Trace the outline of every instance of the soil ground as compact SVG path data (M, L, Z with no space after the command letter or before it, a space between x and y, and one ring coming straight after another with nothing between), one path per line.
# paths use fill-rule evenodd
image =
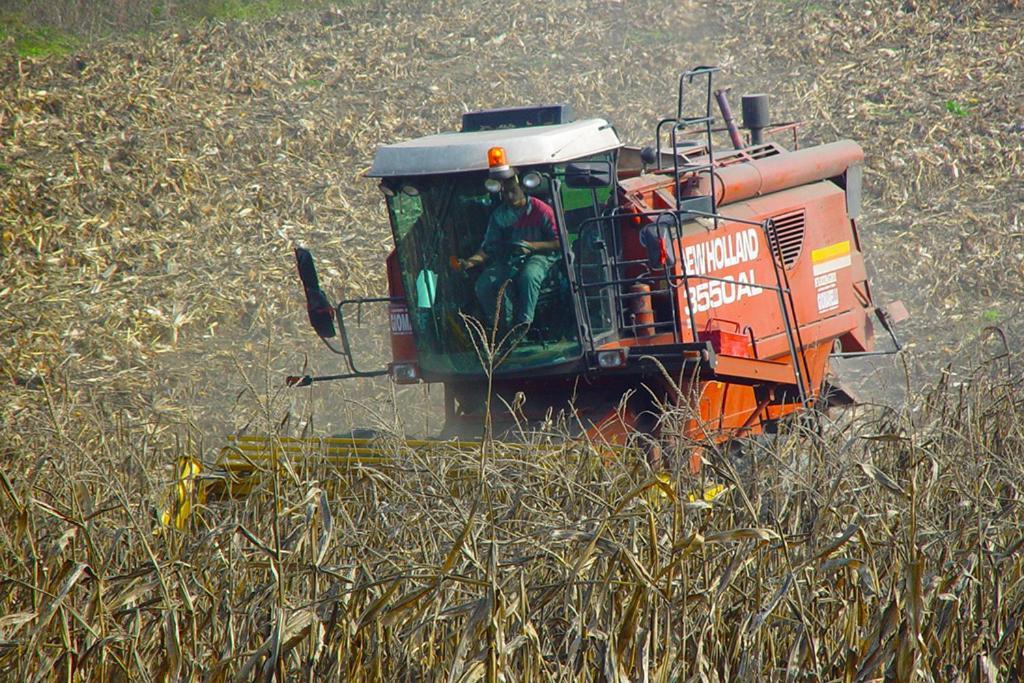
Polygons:
M953 371L1021 342L1024 260L1024 113L1021 94L1022 10L998 2L825 4L813 2L662 3L648 2L572 2L557 11L512 3L481 13L470 4L406 3L399 9L372 4L290 14L264 21L211 23L81 49L69 57L38 60L3 57L0 115L4 276L0 294L4 382L16 406L27 399L22 388L42 380L92 388L107 401L132 404L222 431L247 388L272 393L287 370L334 371L338 363L306 329L301 296L289 259L293 242L314 248L329 292L351 296L383 292L382 263L390 237L374 183L363 177L377 145L455 126L463 110L535 102L568 101L581 116L606 116L628 142L651 142L652 123L672 109L677 74L688 65L718 63L734 93L770 91L775 120L804 120L803 145L846 137L860 141L867 151L866 210L861 225L878 301L903 299L913 316L901 329L908 351L900 358L841 363L840 370L866 400L898 400L908 367L911 391L948 365ZM362 395L381 395L380 386L330 389L336 407ZM252 367L270 367L271 376L244 378Z

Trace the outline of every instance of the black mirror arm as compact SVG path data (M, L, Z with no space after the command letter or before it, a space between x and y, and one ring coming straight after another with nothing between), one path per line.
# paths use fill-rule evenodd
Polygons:
M290 387L303 387L326 381L382 376L388 374L388 370L384 369L379 371L369 372L362 372L315 376L310 375L296 376L288 376L286 379L286 385Z
M371 371L361 371L355 365L343 313L343 307L347 304L357 304L357 325L361 315L361 308L363 304L372 303L404 303L405 299L401 297L389 297L374 297L354 299L348 299L340 301L335 308L339 334L342 342L342 351L338 354L344 356L353 377L373 377L387 374L387 370Z
M321 337L321 341L334 353L344 357L349 371L348 373L318 376L307 375L299 376L288 376L285 383L290 387L305 387L319 382L359 378L366 378L383 376L389 373L387 368L374 371L361 371L355 365L346 326L342 312L342 307L347 304L357 304L357 319L361 317L361 308L364 303L403 302L404 298L396 297L374 297L370 298L342 300L334 309L338 325L338 335L341 340L342 348L337 348L325 338Z
M327 338L323 337L319 337L324 344L329 350L335 354L343 356L348 360L348 354L343 350L336 348ZM350 360L347 364L351 365Z

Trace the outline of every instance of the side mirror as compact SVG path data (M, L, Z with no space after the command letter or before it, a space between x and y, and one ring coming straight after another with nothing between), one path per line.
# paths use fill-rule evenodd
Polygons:
M648 166L654 165L657 161L657 152L655 148L647 146L640 150L640 156L642 163Z
M298 273L305 291L309 320L317 335L323 338L333 338L336 334L334 324L335 311L326 295L320 287L318 278L312 254L304 248L296 247L295 251Z
M568 164L565 171L565 182L568 187L575 188L601 188L610 186L612 182L611 164L607 162L580 162Z
M648 223L641 228L639 236L640 243L646 249L647 255L648 267L653 270L657 270L674 266L676 262L672 227L675 223L670 215L662 214L653 222Z

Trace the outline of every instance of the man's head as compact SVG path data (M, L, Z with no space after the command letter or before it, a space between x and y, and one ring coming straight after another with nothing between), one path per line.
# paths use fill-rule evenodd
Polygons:
M504 203L513 208L522 208L527 202L526 196L516 176L511 177L501 181L501 196Z

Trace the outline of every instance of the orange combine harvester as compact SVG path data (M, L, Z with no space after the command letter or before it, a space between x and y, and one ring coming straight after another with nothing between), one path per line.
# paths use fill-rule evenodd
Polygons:
M796 142L795 124L771 126L765 95L744 96L742 130L733 123L724 91L713 91L714 67L699 67L680 76L676 115L657 122L654 148L625 147L610 123L600 119L574 120L565 104L465 113L461 130L380 147L368 176L377 178L386 202L395 246L387 260L388 296L331 304L321 289L310 252L297 248L298 270L306 291L310 320L320 337L347 361L344 374L288 378L293 385L385 374L398 384L428 382L444 386L445 425L435 439L411 445L479 440L487 423L496 438L515 440L527 430L559 420L563 428L596 442L622 445L639 432L649 444L720 441L772 431L785 415L849 398L828 380L834 356L873 353L875 319L892 335L893 314L876 307L868 282L857 224L862 200L863 151L848 140L793 151L765 138L784 132ZM238 472L271 452L317 452L338 462L378 457L372 437L348 436L318 439L234 437L221 462ZM367 304L389 306L393 360L384 370L364 371L355 363L343 313ZM732 147L716 152L712 137L727 133ZM712 102L717 99L724 125L714 128ZM699 102L695 117L683 111L688 98Z

